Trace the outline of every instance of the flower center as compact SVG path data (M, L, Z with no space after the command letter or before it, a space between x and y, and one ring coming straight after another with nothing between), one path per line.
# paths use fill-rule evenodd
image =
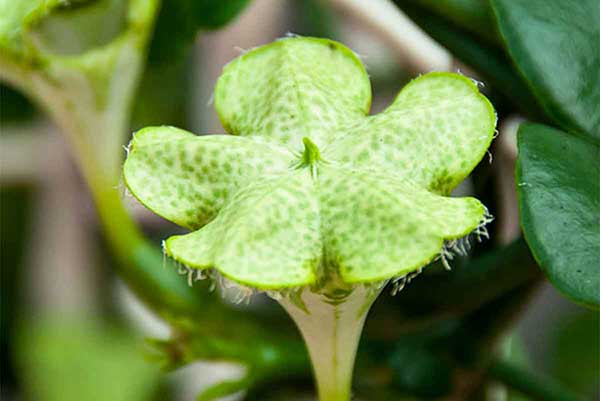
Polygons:
M301 168L306 167L310 168L312 177L317 178L317 167L318 163L322 161L321 155L317 145L312 142L308 137L303 137L304 150L302 154L301 154L299 163L297 164L297 168Z
M311 167L321 160L320 152L316 144L313 143L308 137L304 137L303 140L304 147L304 151L302 155L302 165L311 166Z

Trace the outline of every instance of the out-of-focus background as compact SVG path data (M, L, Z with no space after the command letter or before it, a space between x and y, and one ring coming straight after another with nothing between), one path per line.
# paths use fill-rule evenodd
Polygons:
M113 261L102 236L93 202L73 160L69 147L56 128L42 112L9 87L2 85L0 102L1 302L1 338L2 400L60 401L78 398L84 400L192 400L200 389L223 378L240 376L242 368L233 364L198 362L165 375L144 356L144 337L165 338L169 335L168 327L145 309L119 280L111 269ZM199 134L223 132L211 103L212 88L224 65L245 50L290 34L328 37L341 41L357 52L367 67L373 86L373 112L379 111L392 100L399 89L419 71L419 59L398 44L398 35L421 31L407 20L396 32L378 30L350 10L315 1L255 0L233 23L218 31L200 33L190 57L144 83L143 94L136 101L133 129L149 124L173 124ZM598 314L579 307L558 295L551 285L544 284L536 290L533 299L506 346L506 353L539 371L554 376L599 400L598 378L600 322ZM498 219L491 232L491 243L508 243L518 235L519 229L513 174L516 151L515 133L519 116L504 116L492 152L491 171L499 200ZM155 238L156 246L177 229L144 209L131 198L127 198L129 208L148 234ZM413 44L428 62L451 63L452 69L477 78L472 71L426 37L416 35ZM473 190L468 180L459 190L466 194ZM505 391L498 386L497 400L506 399ZM161 92L152 99L153 86L162 86Z

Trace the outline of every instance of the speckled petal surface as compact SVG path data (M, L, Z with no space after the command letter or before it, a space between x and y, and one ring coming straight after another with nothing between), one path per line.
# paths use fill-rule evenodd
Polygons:
M408 273L422 267L439 255L445 239L452 239L467 235L482 222L485 208L474 198L448 198L437 195L390 176L366 171L336 168L325 165L319 169L319 183L323 234L328 265L336 266L345 282L363 282L383 280Z
M351 120L358 120L368 113L371 100L370 82L362 64L352 51L339 43L327 39L305 38L282 39L250 51L234 60L226 66L215 87L215 107L226 130L231 134L244 135L259 135L287 145L292 149L301 150L302 138L308 137L319 146L331 141L336 133L336 127Z
M313 181L307 168L276 178L264 179L255 182L237 193L215 220L200 230L187 235L171 237L165 244L166 252L180 262L190 267L202 269L214 267L225 276L247 285L264 289L305 285L315 281L321 255L320 222L319 209Z
M183 130L171 127L149 127L137 132L129 147L129 154L124 166L124 177L127 187L140 202L159 215L184 227L192 229L199 228L215 216L218 211L236 191L258 177L266 176L286 170L292 157L286 150L273 145L260 143L239 137L220 135L198 136Z
M215 90L215 106L227 131L235 135L198 137L184 131L166 127L143 130L134 137L125 167L125 181L136 197L163 217L196 231L186 235L172 237L164 243L167 254L192 269L215 269L229 279L261 290L324 284L334 276L348 283L381 281L413 272L437 257L444 250L444 242L465 236L486 222L486 208L474 198L451 198L446 196L481 161L493 137L496 119L493 108L470 79L453 73L430 73L416 79L406 86L386 111L369 117L370 86L363 66L350 50L333 41L311 38L287 38L251 51L228 64Z
M324 150L324 156L363 168L382 169L438 193L447 194L463 180L483 157L493 138L496 121L494 110L489 102L479 91L475 83L468 78L458 74L440 72L427 74L415 79L403 88L393 103L383 112L356 123L351 122L344 127L337 140Z

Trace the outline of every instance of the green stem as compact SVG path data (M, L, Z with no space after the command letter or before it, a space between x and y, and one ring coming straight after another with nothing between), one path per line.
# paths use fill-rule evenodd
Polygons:
M320 401L349 401L351 396L351 388L355 357L364 322L371 305L377 297L380 291L359 286L354 289L349 295L340 300L330 298L325 295L312 292L306 288L301 295L301 301L295 301L291 298L284 297L279 302L293 319L301 332L308 350L312 364Z
M198 312L197 308L200 296L199 292L195 291L187 285L186 281L177 275L171 261L164 258L158 245L149 243L124 207L115 184L100 177L85 176L90 187L108 242L118 259L117 270L120 276L136 294L142 300L154 310L160 314L165 313L175 313L194 314Z
M519 392L536 400L543 401L584 401L584 399L573 393L559 383L548 377L533 373L515 365L505 361L496 361L490 367L488 371L488 375L505 385Z

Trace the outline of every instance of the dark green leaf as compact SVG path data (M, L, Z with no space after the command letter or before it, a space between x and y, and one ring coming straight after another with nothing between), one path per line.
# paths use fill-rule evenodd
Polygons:
M197 25L203 29L214 29L222 27L234 18L249 4L250 0L192 0L191 3L193 6L194 15Z
M579 0L575 1L553 0L492 0L499 27L507 48L513 60L530 84L535 94L549 116L567 131L579 131L600 139L600 52L600 2L596 0Z
M162 4L157 20L155 31L151 43L149 58L150 64L161 63L168 64L187 55L195 39L197 32L204 29L208 30L219 28L229 22L241 12L249 2L249 0L165 0Z
M160 8L150 45L148 60L149 67L167 65L176 60L184 58L188 55L195 39L198 28L194 21L192 10L192 6L189 0L167 0L162 2Z
M487 0L412 0L411 2L419 5L457 25L462 29L470 32L493 44L500 44L500 39L495 27L494 16Z
M145 126L158 125L169 125L183 127L188 123L187 114L188 109L187 104L190 97L192 75L190 71L190 57L180 57L169 63L151 64L145 70L138 89L137 96L138 101L133 106L132 127L137 130ZM201 68L199 65L193 68Z
M600 306L600 146L558 130L541 125L523 124L519 130L519 155L517 163L517 177L521 223L528 243L536 259L552 283L563 293L577 302L590 306Z
M143 126L165 124L181 126L185 121L185 103L189 81L188 67L193 45L199 30L219 28L234 19L249 2L249 0L164 0L161 6L150 46L147 66L141 81L138 96L140 100L135 104L134 115L134 126Z

